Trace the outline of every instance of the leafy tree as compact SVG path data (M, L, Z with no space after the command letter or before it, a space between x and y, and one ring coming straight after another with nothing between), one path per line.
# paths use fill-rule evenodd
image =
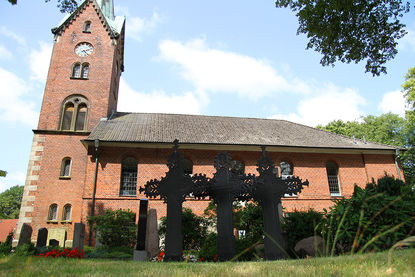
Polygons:
M0 218L5 219L17 219L19 216L19 212L22 199L23 191L24 186L14 186L0 194Z
M6 177L7 173L6 171L0 170L0 177Z
M385 63L396 56L398 41L406 34L405 25L400 22L401 17L410 10L409 2L398 0L357 0L349 1L327 0L276 0L276 8L287 7L297 14L299 25L297 33L305 33L309 39L307 49L313 49L323 55L320 63L324 66L333 65L338 61L345 63L366 61L365 71L377 76L386 72Z
M133 247L136 241L136 236L135 213L129 210L125 211L120 209L115 211L107 209L103 215L91 216L87 218L88 222L93 225L93 229L99 231L99 235L98 239L104 246L111 247Z
M403 90L409 110L407 110L405 115L407 122L405 132L407 140L406 146L408 151L405 151L401 159L402 160L402 164L405 174L406 181L411 183L415 186L415 67L409 70L405 77L405 81L402 86Z
M58 0L58 2L57 6L63 14L64 13L71 13L75 11L78 5L77 0ZM8 2L9 2L13 5L17 4L17 0L8 0ZM52 0L45 0L45 2L49 2Z

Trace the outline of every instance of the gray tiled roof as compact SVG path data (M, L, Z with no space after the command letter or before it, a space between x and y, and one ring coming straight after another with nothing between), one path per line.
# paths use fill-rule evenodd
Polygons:
M392 150L396 147L369 142L365 143L360 140L354 140L348 137L283 120L251 118L191 115L148 113L124 113L118 112L113 115L111 119L101 121L90 134L86 141L98 139L110 142L137 142L160 143L171 143L174 139L178 139L180 143L232 145L255 145L301 147L324 148Z

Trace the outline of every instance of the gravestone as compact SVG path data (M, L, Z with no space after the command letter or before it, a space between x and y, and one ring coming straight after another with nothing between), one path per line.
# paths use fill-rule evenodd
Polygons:
M94 247L95 249L101 247L102 245L102 244L99 239L99 236L100 234L98 230L96 230L95 233L95 245Z
M139 218L138 222L136 247L134 251L134 257L133 257L135 261L143 261L147 259L147 252L145 249L146 238L147 224L147 220L148 200L146 199L140 199Z
M29 224L25 223L23 223L20 234L19 240L18 242L18 246L25 245L23 244L31 243L32 228Z
M40 228L38 231L38 233L36 245L38 247L42 247L46 246L47 242L48 230L45 228Z
M48 240L49 244L46 245L50 245L50 241L53 240L55 240L59 242L59 246L61 247L65 247L65 244L67 232L66 228L52 228L54 229L49 229L48 234Z
M157 221L157 213L156 209L150 209L148 214L147 221L146 239L145 248L149 255L151 259L152 258L158 255L160 251L159 246L158 226Z
M49 242L49 246L53 246L52 247L56 246L60 246L60 242L58 240L54 239L50 239Z
M81 223L75 223L74 227L74 231L73 238L72 248L74 248L78 247L79 250L83 249L85 233L85 224Z

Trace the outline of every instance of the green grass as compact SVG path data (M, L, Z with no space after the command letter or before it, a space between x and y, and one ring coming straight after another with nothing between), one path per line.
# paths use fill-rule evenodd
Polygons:
M265 262L237 262L215 263L171 263L120 261L93 259L80 260L74 259L51 259L32 257L23 257L11 256L0 259L0 276L123 276L155 276L159 277L188 276L281 276L285 277L292 276L398 276L415 276L415 249L393 251L389 260L387 252L363 254L334 257Z

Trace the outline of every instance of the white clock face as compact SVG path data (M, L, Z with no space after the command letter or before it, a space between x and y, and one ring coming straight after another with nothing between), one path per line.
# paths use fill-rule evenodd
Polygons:
M93 47L90 43L84 42L81 43L79 43L75 48L75 52L78 56L83 57L85 57L93 53Z

